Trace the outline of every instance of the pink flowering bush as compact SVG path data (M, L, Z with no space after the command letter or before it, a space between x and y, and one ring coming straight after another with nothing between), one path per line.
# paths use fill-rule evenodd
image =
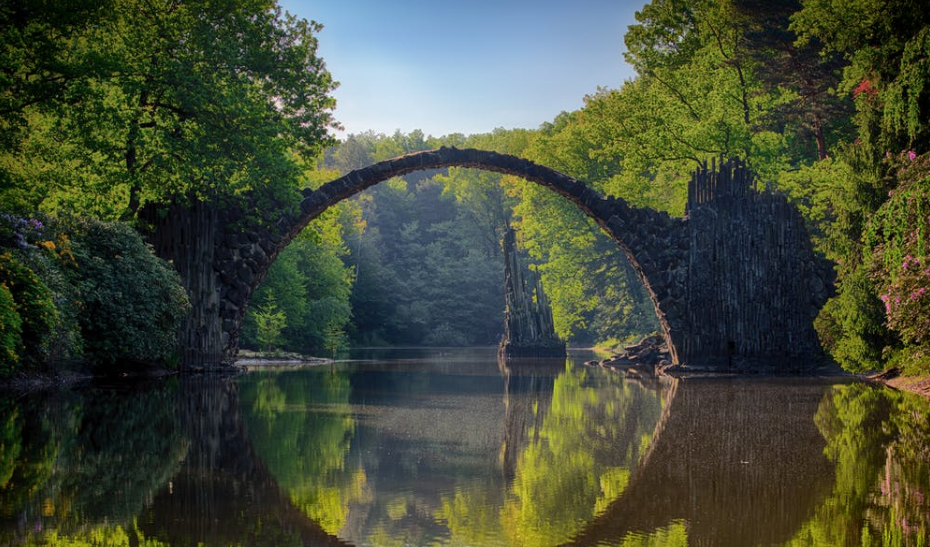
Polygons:
M917 156L910 150L901 155L900 167L897 173L898 186L870 221L865 240L867 247L872 250L871 276L883 303L888 327L897 332L907 344L930 345L930 159L927 155Z
M920 345L930 343L930 281L930 254L923 259L910 255L906 255L897 274L892 276L883 268L877 268L878 280L884 282L880 297L885 307L888 327L898 332L907 342Z

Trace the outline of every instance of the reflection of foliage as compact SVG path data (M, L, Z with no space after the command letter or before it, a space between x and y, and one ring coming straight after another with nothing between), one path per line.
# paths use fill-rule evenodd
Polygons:
M158 547L168 545L153 538L146 538L134 522L132 527L123 527L119 525L110 525L106 524L95 526L71 535L63 535L54 530L44 534L37 534L28 538L24 545L29 546L68 547L91 547L95 546L120 547Z
M59 452L59 444L52 435L44 418L32 409L20 407L9 401L0 400L0 518L9 518L22 508L36 493L51 475L53 465Z
M555 380L550 406L541 400L534 410L542 421L537 436L531 437L517 460L515 477L502 502L496 500L487 484L475 484L457 488L453 496L445 496L434 517L448 528L453 546L479 544L495 537L520 545L555 545L567 540L623 493L629 480L630 469L638 463L660 417L662 404L658 393L648 391L613 375L585 368L570 368Z
M175 412L175 385L169 384L156 389L129 392L112 390L92 392L83 400L80 423L71 442L63 452L56 469L60 492L58 499L70 505L71 513L83 519L106 518L111 522L128 522L140 512L146 500L150 499L177 471L187 447L181 435ZM67 508L61 507L55 512L62 518L67 516Z
M629 469L639 461L642 435L653 430L661 412L661 404L657 393L649 393L613 375L606 375L598 385L591 381L592 370L585 368L568 370L555 381L551 407L539 431L539 436L520 456L517 466L517 475L502 513L502 519L511 540L524 545L553 545L568 540L580 527L622 494L628 480Z
M438 520L444 522L452 538L457 541L452 544L477 545L486 542L487 538L499 536L501 523L499 512L496 508L499 502L491 498L491 490L483 483L476 488L466 489L457 489L451 498L444 496L441 507L436 511L434 517Z
M78 545L91 544L122 545L131 521L177 471L187 445L182 439L175 411L175 383L171 382L149 390L101 390L57 393L54 397L27 398L14 404L0 401L0 518L36 519L36 526L49 532L39 542L45 545ZM91 526L74 537L67 537L75 529L105 518L110 524L98 529ZM6 456L11 451L18 452L9 470Z
M930 478L928 472L930 437L930 405L926 400L910 395L861 384L838 386L823 400L814 420L827 442L825 453L836 464L836 481L833 492L789 544L801 546L865 545L899 546L920 545L930 529Z
M0 415L0 489L4 488L12 477L15 465L21 452L21 433L17 409L13 408L11 412L5 412L4 415Z
M687 529L684 522L677 521L666 527L661 528L647 535L631 533L624 537L622 541L619 545L621 547L688 547L688 541Z
M251 442L280 487L289 494L292 503L329 533L336 533L346 522L349 504L362 498L365 494L366 478L364 470L350 467L347 457L355 431L355 422L348 409L351 388L347 374L340 370L321 369L296 373L251 374L240 381L240 395Z

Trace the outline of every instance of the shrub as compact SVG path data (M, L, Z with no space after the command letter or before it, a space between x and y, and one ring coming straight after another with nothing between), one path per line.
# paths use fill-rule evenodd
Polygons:
M846 371L857 372L879 369L883 367L884 354L893 349L896 343L896 337L885 327L881 304L865 268L861 267L846 275L838 284L837 295L828 301L815 321L815 328L825 349Z
M126 224L87 220L75 229L72 248L74 263L69 269L70 280L77 287L82 303L79 319L86 358L98 371L107 372L145 365L164 364L177 357L177 337L179 325L190 306L178 275L167 263L155 256L136 231Z
M22 351L21 326L22 321L16 310L12 294L4 283L0 283L0 376L6 375L15 370L19 362Z
M80 330L77 320L81 305L76 289L67 278L63 269L72 262L69 245L50 249L46 246L35 246L15 252L14 256L24 265L30 268L51 291L52 301L58 313L58 319L47 339L47 356L50 363L54 364L82 358L83 352ZM59 233L58 240L67 242L67 236Z
M26 368L37 368L46 365L49 359L51 335L58 322L58 313L53 301L52 292L38 277L35 272L22 264L9 253L0 254L0 283L6 285L12 295L15 308L21 319L21 334L23 347L22 366Z
M56 319L52 328L41 336L41 352L35 357L42 365L82 357L82 344L76 319L79 305L74 288L65 277L62 270L63 265L73 261L68 234L61 231L61 223L54 219L41 216L29 218L23 218L7 213L0 213L0 247L5 247L14 261L31 271L49 291L56 314ZM27 350L34 349L26 345Z
M872 218L865 235L866 245L872 251L871 276L883 302L888 327L899 333L906 343L918 346L930 346L930 155L918 157L913 151L903 155L897 177L900 183Z

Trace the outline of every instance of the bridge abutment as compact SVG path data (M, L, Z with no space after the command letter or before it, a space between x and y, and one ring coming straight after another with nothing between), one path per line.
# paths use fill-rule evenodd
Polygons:
M757 191L750 173L742 163L732 161L698 170L690 182L687 221L688 241L685 313L677 334L680 359L687 367L739 372L806 372L822 364L823 352L812 323L829 296L833 281L831 264L814 252L807 229L799 212L780 194Z
M223 282L215 267L218 262L216 241L221 229L221 213L213 203L198 200L187 203L173 203L165 209L147 208L140 215L151 231L149 239L157 255L173 264L179 274L192 305L190 314L183 320L179 336L180 359L184 369L211 368L222 366L225 359L224 347L228 338L220 313L224 303L221 293Z

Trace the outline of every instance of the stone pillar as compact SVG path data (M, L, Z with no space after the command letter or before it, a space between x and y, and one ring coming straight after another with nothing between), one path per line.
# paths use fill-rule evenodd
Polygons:
M140 219L147 223L151 231L149 240L158 256L172 263L179 274L192 306L191 313L182 323L179 339L182 367L188 369L215 368L221 366L225 356L226 341L219 318L221 281L215 269L215 243L219 230L219 213L213 204L193 199L190 204L175 203L163 208L148 207L140 215Z
M538 277L535 283L536 302L533 298L533 285L528 286L523 275L523 268L517 255L514 231L508 225L503 242L503 249L505 265L505 328L499 351L501 356L505 358L565 358L566 354L565 344L556 335L552 319L552 313Z

